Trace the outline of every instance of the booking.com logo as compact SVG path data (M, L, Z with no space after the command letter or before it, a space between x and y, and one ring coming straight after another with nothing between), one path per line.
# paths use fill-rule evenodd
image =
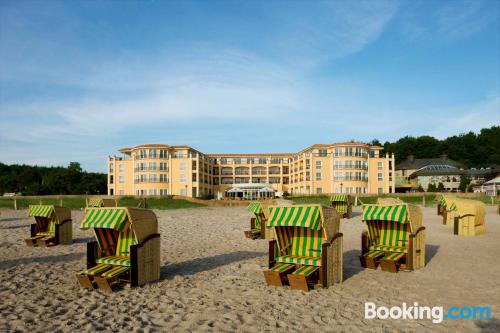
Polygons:
M408 306L407 303L402 303L402 306L394 306L390 308L383 306L378 306L372 302L365 302L365 319L402 319L406 320L431 319L433 323L440 323L444 320L471 319L491 319L491 311L489 306L451 306L446 313L442 306L436 306L432 307L426 306L420 306L416 301L412 306Z

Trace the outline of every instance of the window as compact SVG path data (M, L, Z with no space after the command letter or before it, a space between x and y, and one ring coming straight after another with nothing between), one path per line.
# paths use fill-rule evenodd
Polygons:
M316 193L318 194L322 194L322 188L320 187L316 189Z
M335 148L335 156L338 157L338 156L342 156L342 149L340 148Z
M378 188L378 194L383 194L383 188Z
M319 149L318 152L318 156L325 157L327 156L327 150L325 149Z
M160 166L160 170L163 170L161 171L167 170L167 164L166 162L162 162L158 165Z
M109 183L112 184L114 183L114 176L112 175L110 175Z
M114 164L110 164L109 166L109 170L110 172L114 172Z
M234 158L234 164L241 164L241 158Z
M321 172L317 172L316 175L316 180L319 181L322 179L322 175Z
M167 156L166 150L162 149L160 149L159 152L159 157L162 158L166 158Z
M192 181L195 182L197 181L196 174L197 173L192 173Z
M383 168L383 162L377 162L377 168L378 170L382 170Z
M345 155L348 156L353 156L353 149L352 147L348 147L346 148L345 149Z
M180 161L180 170L185 170L186 168L186 164L183 160L181 163Z
M317 169L321 169L322 167L322 161L317 161L315 162L316 168Z
M378 181L382 181L383 179L383 174L382 173L378 173L377 175Z
M125 165L123 164L119 164L119 172L124 172L125 170Z
M259 158L258 163L261 164L266 164L267 163L267 159L265 158Z
M149 149L149 157L152 158L156 158L156 150L154 149Z
M186 175L183 173L181 173L180 176L180 182L186 182Z
M119 183L125 183L125 177L123 176L119 176Z
M167 174L160 174L160 182L166 182L168 181Z

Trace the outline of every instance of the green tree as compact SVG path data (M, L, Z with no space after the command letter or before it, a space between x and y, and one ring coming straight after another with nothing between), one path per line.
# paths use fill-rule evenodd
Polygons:
M465 193L466 192L467 192L469 184L470 184L471 180L468 176L463 176L460 178L459 189L460 191Z
M436 186L432 183L431 183L428 185L427 192L436 192Z
M439 182L437 188L436 187L437 192L444 192L445 190L444 186L442 182Z

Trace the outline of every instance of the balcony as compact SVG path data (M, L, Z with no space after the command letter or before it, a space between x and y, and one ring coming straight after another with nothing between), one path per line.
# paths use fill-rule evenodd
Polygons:
M169 170L168 168L164 169L166 168L152 167L146 167L140 168L142 167L136 167L138 168L134 168L135 173L136 172L151 171L161 171L168 172Z
M157 179L153 180L147 179L135 179L134 183L136 184L151 183L168 183L168 179L163 180Z

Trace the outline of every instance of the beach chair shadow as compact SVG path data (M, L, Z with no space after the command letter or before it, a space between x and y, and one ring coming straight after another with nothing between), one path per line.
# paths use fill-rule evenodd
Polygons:
M82 238L78 238L73 240L73 243L87 243L94 240L94 238L92 237L86 237Z
M7 226L4 226L0 227L0 229L12 229L27 228L31 226L28 225L11 225Z
M426 248L425 257L426 263L429 263L437 253L439 249L439 247L441 246L437 245L426 244Z
M164 265L160 270L160 280L169 279L175 277L176 275L185 276L193 275L200 272L207 271L223 266L237 262L264 256L268 253L262 252L240 251L228 253L207 257L199 258L178 263Z
M361 251L359 250L349 250L351 251L344 252L344 281L354 276L364 270L364 268L360 266L359 261L359 256L361 255Z
M71 254L61 255L43 256L39 257L21 258L10 260L0 261L0 269L11 268L16 266L21 265L36 263L51 264L69 262L81 259L86 254L82 253L69 253Z
M9 222L23 220L26 218L0 218L0 222Z
M488 320L479 320L475 321L475 324L478 328L480 332L485 332L483 333L490 332L499 332L500 330L500 320L496 319L490 319Z

